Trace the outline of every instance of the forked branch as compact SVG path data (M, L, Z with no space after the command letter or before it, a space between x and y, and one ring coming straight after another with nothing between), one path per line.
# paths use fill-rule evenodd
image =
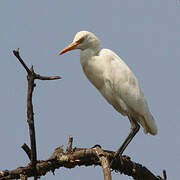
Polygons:
M36 80L34 79L45 80L52 80L59 79L62 77L56 76L50 76L52 77L42 76L40 75L35 73L32 65L30 69L28 67L20 56L19 53L19 49L13 51L14 54L17 58L26 71L27 73L28 88L27 97L27 120L29 127L29 132L31 148L30 151L27 145L23 145L22 148L24 149L31 161L31 164L35 179L37 179L36 174L37 174L37 170L36 166L37 160L36 143L35 129L34 122L34 116L32 100L32 96L35 85L34 81Z
M97 146L95 146L91 148L75 148L77 147L72 148L71 153L66 150L66 152L65 153L63 149L62 146L56 148L50 157L46 160L37 161L36 168L37 166L37 174L36 174L38 177L46 175L46 173L50 171L54 173L55 170L60 168L62 167L69 168L73 168L77 166L90 166L94 165L97 166L101 166L103 162L102 163L103 159L100 159L100 157L104 157L110 161L112 160L115 154L115 152L107 150L102 149L101 147L96 145ZM156 176L152 173L145 167L140 164L131 161L130 157L124 156L122 156L121 161L120 161L112 167L111 167L115 172L119 172L127 175L132 177L137 180L162 180L161 178ZM0 180L15 179L17 179L21 178L20 175L27 175L24 177L33 177L34 175L32 170L32 166L28 164L27 166L18 168L13 170L7 170L0 172ZM104 176L108 177L109 170L103 170L107 173L105 174L104 172ZM108 164L105 159L104 164ZM106 168L103 164L103 168L105 169ZM107 169L108 169L108 165L107 165Z

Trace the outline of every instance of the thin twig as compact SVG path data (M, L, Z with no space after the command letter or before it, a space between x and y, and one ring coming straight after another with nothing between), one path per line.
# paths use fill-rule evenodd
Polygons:
M27 72L28 74L31 73L29 69L22 59L19 54L19 48L15 50L13 50L13 52L14 54L20 62Z
M166 170L163 170L163 180L167 180Z
M14 54L25 69L28 74L32 72L30 70L24 62L22 58L20 56L19 52L19 48L15 50L13 50L13 54ZM35 73L34 76L35 74L35 79L44 80L55 80L60 79L63 77L57 76L42 76L38 74Z
M28 146L28 145L24 143L21 147L26 153L30 160L31 160L31 150Z
M74 137L70 136L69 137L68 145L66 151L67 153L71 153L72 152L72 148L73 138Z
M59 76L42 76L38 74L35 74L35 79L44 80L54 80L61 79L61 77Z

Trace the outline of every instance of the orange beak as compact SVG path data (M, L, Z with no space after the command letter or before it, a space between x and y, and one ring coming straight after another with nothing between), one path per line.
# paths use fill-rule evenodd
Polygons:
M60 50L59 55L61 55L68 51L75 49L78 44L80 44L80 42L78 41L76 41L72 43L65 48L61 51Z

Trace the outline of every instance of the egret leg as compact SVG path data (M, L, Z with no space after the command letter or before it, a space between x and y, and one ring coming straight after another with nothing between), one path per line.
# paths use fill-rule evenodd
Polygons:
M124 151L133 138L139 130L140 129L140 125L138 124L136 120L130 117L128 117L130 121L131 127L131 129L129 134L125 140L122 145L117 151L115 154L115 159L119 157L117 156L121 156ZM113 163L112 161L111 165Z

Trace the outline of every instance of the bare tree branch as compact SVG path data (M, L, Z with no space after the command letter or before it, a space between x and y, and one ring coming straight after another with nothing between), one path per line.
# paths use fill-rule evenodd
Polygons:
M19 54L19 48L15 50L13 50L13 52L14 54L20 62L25 69L28 74L31 73L29 69L22 59Z
M13 51L14 54L25 69L27 73L28 88L27 97L27 120L29 127L29 132L31 148L31 151L29 152L28 146L23 145L22 149L23 148L24 149L31 161L32 168L34 176L34 179L36 180L37 178L36 173L37 175L37 170L36 166L37 160L36 141L35 131L34 120L34 116L32 100L32 96L35 85L34 81L36 80L34 79L47 80L51 80L60 79L60 77L58 76L52 77L42 76L38 74L35 73L32 65L30 69L29 69L19 54L19 49Z
M35 77L35 79L44 80L54 80L61 79L61 77L59 76L42 76L38 74L36 74Z
M166 172L167 171L163 170L163 180L167 180L167 177Z
M36 168L37 166L37 175L38 177L46 175L46 173L50 171L54 173L55 169L58 169L62 167L69 168L73 168L77 166L84 166L101 165L101 160L99 160L99 155L103 154L104 158L105 156L110 162L113 158L115 154L116 153L108 150L102 150L103 153L97 153L97 146L95 146L91 148L72 148L72 152L70 153L68 152L64 153L62 146L56 148L50 157L46 160L37 161ZM145 167L140 164L133 162L130 158L126 156L122 156L122 158L112 169L116 171L114 172L119 172L132 177L137 180L159 180L161 179L157 177L152 173ZM34 175L31 164L26 165L28 166L18 168L13 170L5 170L0 172L0 180L15 179L19 179L21 174L23 174L27 176L28 177L33 177Z
M66 150L67 154L68 152L71 153L72 151L72 147L73 137L71 136L69 136L69 140L68 145Z
M21 147L26 153L30 160L31 160L31 150L28 146L28 145L24 143Z
M35 177L36 180L37 169L36 171L36 167L37 157L36 144L35 127L34 124L34 115L32 101L32 96L35 85L34 82L35 79L33 78L35 77L34 74L35 74L33 69L33 65L30 69L30 71L27 76L28 84L27 101L27 120L29 127L30 142L31 146L31 162Z
M95 146L95 148L97 155L98 156L101 163L101 165L103 169L104 176L104 180L112 180L111 174L110 167L108 159L105 155L103 150L102 150L100 146Z
M20 174L20 179L23 180L27 180L27 176L22 174Z
M13 54L14 54L25 69L27 73L28 74L32 74L32 72L27 66L23 60L20 56L19 52L19 48L15 50L13 50ZM45 80L52 80L61 79L61 77L59 76L42 76L38 74L34 73L33 76L34 74L34 79Z

